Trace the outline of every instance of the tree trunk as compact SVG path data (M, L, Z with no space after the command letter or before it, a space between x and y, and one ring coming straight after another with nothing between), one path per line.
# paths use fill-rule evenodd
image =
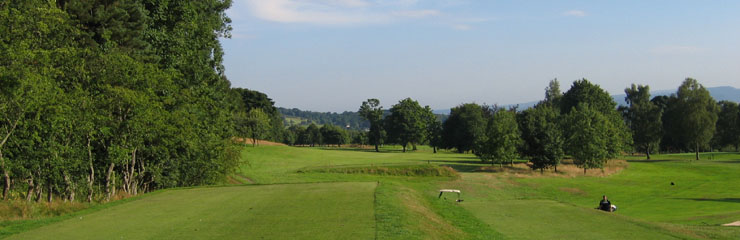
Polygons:
M2 168L5 185L4 183L3 193L3 197L2 195L3 200L7 200L8 195L10 190L10 179L8 171L6 167L4 158L2 154L2 150L0 148L0 167Z
M106 178L105 183L106 193L105 191L106 197L106 201L109 201L111 197L112 193L111 186L112 188L111 179L112 175L115 164L113 163L111 163L108 169Z
M584 168L584 175L586 175L587 169L588 168Z
M554 171L557 173L558 172L557 167L557 165L554 166Z
M26 197L26 201L29 202L32 200L33 192L33 191L35 187L34 180L32 176L27 180L28 187Z
M437 153L437 149L436 146L433 146L433 153Z
M49 184L49 187L47 195L47 202L51 203L53 199L53 185L51 184Z
M377 143L375 145L375 151L378 152L379 152L379 147Z
M89 165L90 173L88 177L88 189L87 200L88 202L92 202L93 192L93 185L95 177L95 173L93 163L93 158L91 150L90 139L88 135L87 142L87 147L88 153Z
M650 151L649 148L646 148L646 154L647 160L650 160L651 159L650 155Z
M403 151L405 154L406 150L406 145L405 144L403 145L402 146Z
M695 148L696 154L696 160L700 160L699 155L699 144L697 141L696 146L696 150Z

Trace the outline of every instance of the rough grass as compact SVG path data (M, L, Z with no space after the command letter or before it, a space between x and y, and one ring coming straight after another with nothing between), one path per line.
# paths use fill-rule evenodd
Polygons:
M458 173L453 168L436 165L413 165L407 166L403 165L401 166L378 166L356 167L329 167L302 169L297 171L300 173L310 172L319 173L331 173L354 174L363 174L387 176L402 176L425 177L459 177Z

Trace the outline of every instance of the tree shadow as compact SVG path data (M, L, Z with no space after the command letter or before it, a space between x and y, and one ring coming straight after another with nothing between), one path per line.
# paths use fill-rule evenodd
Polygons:
M734 164L740 164L740 160L719 160L717 161L713 161L717 163Z
M648 163L655 163L668 162L672 162L685 161L687 160L672 160L668 159L658 160L651 160L644 159L640 160L626 160L627 162L631 162Z
M361 152L382 153L403 153L403 151L399 149L400 150L392 149L393 150L385 149L381 149L380 152L376 152L374 148L369 149L359 148L342 148L322 147L316 147L316 149L328 150L337 151L344 151ZM407 152L412 152L414 151L407 150Z
M711 199L709 198L672 198L674 199L683 200L702 201L722 202L740 203L740 198L715 198Z

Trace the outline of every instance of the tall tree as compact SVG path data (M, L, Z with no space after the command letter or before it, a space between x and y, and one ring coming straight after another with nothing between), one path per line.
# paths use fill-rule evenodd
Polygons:
M375 146L375 151L379 153L379 145L383 144L384 134L383 124L382 120L383 116L383 112L382 107L378 99L369 99L363 102L358 112L358 113L370 123L369 136L370 143Z
M449 117L443 124L442 138L445 148L454 148L461 153L474 149L475 143L481 139L485 134L487 120L484 116L483 108L479 105L474 103L468 103L452 108Z
M485 130L485 135L475 143L475 155L479 157L482 161L491 161L492 164L497 163L509 162L513 166L513 160L518 157L517 149L522 142L520 132L517 124L515 111L510 111L499 109L494 113L492 118L489 120Z
M265 136L265 135L270 129L269 123L270 124L268 116L260 109L256 108L249 111L246 117L246 121L245 122L247 126L250 138L252 138L253 145L256 145L257 140Z
M607 118L601 113L595 109L590 107L587 103L580 103L577 108L573 108L571 112L566 115L563 121L564 131L566 133L565 146L568 154L572 156L575 164L584 169L584 175L588 169L597 168L603 168L607 160L616 156L618 154L610 149L619 149L619 146L612 146L620 142L613 139L619 137L613 133L617 130Z
M433 148L433 152L437 154L437 150L442 144L442 123L438 119L429 106L424 107L424 118L426 122L426 130L425 134L426 142Z
M388 137L389 141L402 145L403 152L406 152L407 146L409 144L415 145L421 142L424 138L426 127L425 110L420 106L418 102L409 98L401 100L398 104L393 105L390 109L390 115L385 120L385 127L388 132Z
M545 96L544 103L552 106L556 108L560 108L560 104L563 94L560 89L560 84L557 78L552 80L551 80L545 90Z
M557 173L557 167L564 155L563 146L564 148L564 141L560 127L558 123L559 116L559 110L548 104L539 104L533 108L528 109L520 113L519 122L520 128L524 142L523 147L523 154L531 158L530 159L532 169L538 169L542 172L545 169L553 167Z
M688 146L693 149L696 154L696 160L699 160L699 153L702 147L707 146L712 138L714 133L718 116L717 115L718 109L716 101L712 98L709 92L700 84L695 79L687 78L678 89L676 96L676 102L677 111L681 113L678 124L681 130L681 140Z
M729 146L734 146L737 152L740 144L740 122L738 118L740 118L740 108L737 103L729 101L721 101L718 103L719 109L718 117L713 143L714 141L718 148Z
M662 135L662 112L660 108L650 101L649 86L638 85L632 84L630 88L625 89L626 96L625 99L629 106L625 112L625 119L632 132L633 143L638 151L645 151L647 159L650 159L650 154L658 148Z

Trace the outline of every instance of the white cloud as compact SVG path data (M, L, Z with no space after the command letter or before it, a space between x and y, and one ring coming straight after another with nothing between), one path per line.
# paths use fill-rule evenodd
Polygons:
M585 17L587 15L586 12L585 12L581 10L568 10L570 11L563 12L562 15L564 16L581 17Z
M694 46L678 45L661 45L650 49L650 53L661 55L677 55L696 54L705 52L706 49Z
M440 14L440 12L436 10L426 9L422 10L417 10L399 11L393 12L392 15L402 17L416 18L420 18L432 16L436 16Z
M290 23L306 23L335 25L363 23L374 23L385 22L389 20L387 16L362 11L367 4L366 2L358 0L319 0L309 1L287 0L249 0L250 8L255 17L265 20L277 22Z
M432 9L413 9L416 4L416 0L391 1L377 0L372 1L370 0L247 0L249 10L253 16L263 20L285 23L305 23L323 25L343 25L364 24L385 23L405 18L421 18L441 15L440 11Z

